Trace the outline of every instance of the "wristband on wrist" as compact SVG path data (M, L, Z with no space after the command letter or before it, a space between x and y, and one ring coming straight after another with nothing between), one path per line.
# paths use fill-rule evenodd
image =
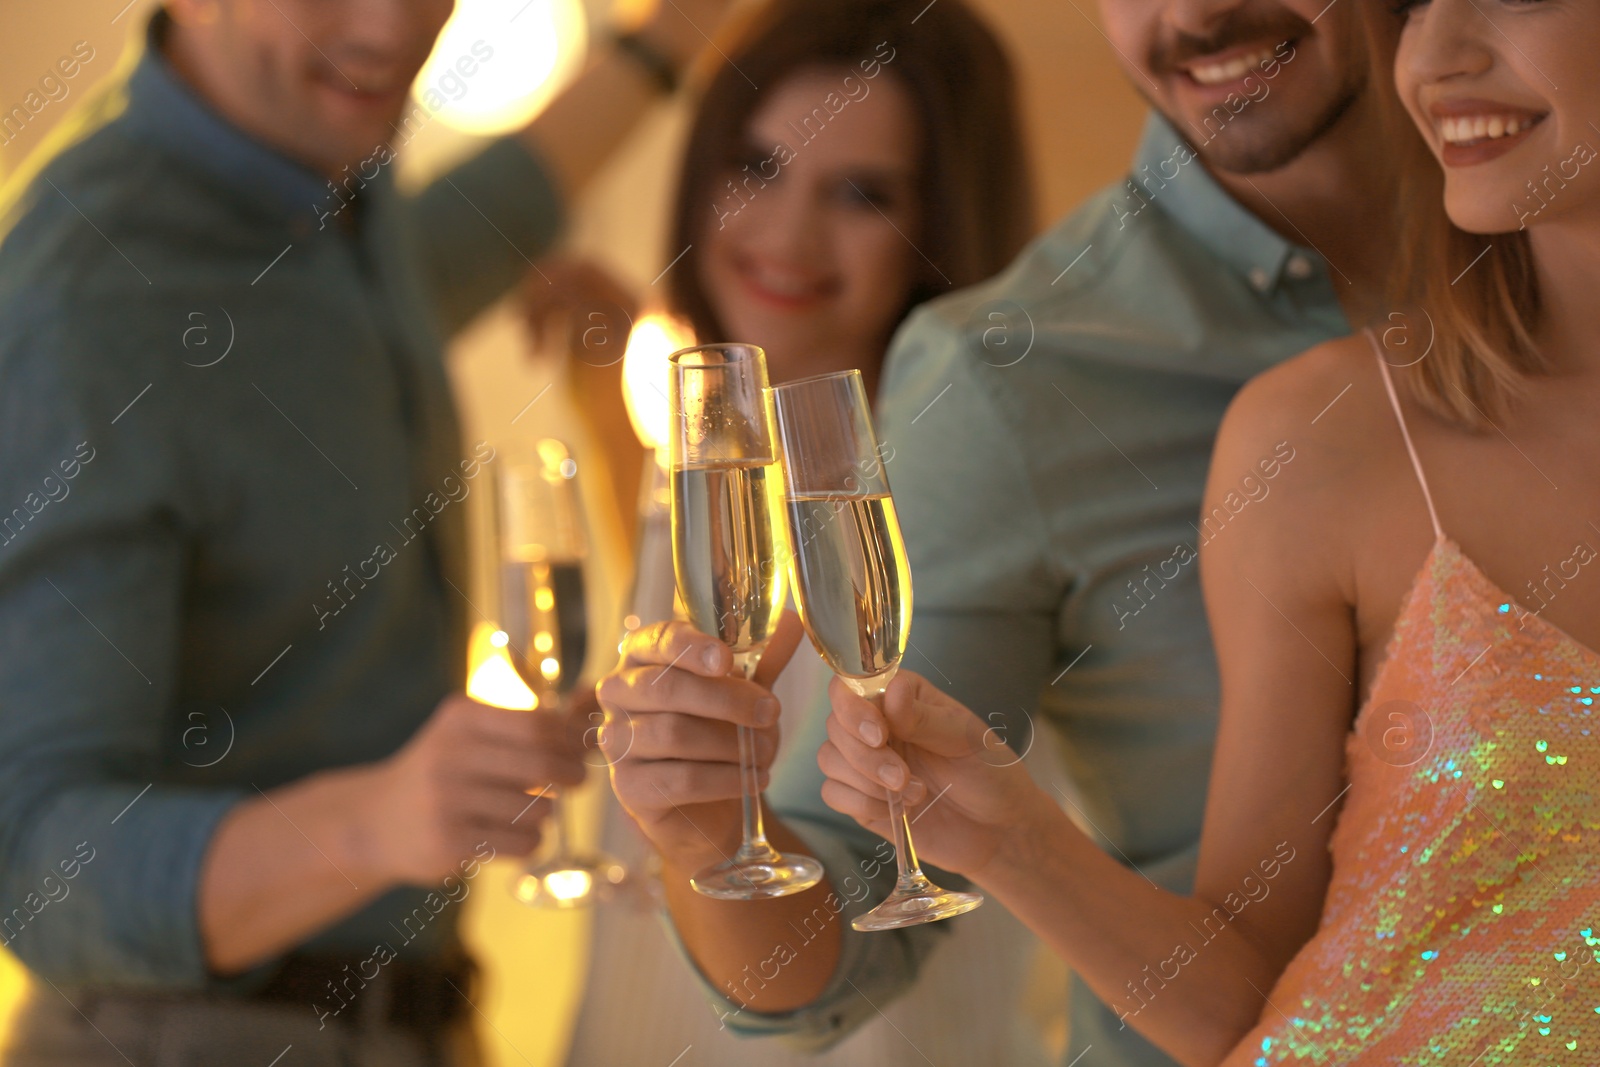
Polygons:
M673 95L678 91L680 81L677 69L673 62L656 47L637 33L624 33L613 36L613 42L620 52L635 62L666 95Z

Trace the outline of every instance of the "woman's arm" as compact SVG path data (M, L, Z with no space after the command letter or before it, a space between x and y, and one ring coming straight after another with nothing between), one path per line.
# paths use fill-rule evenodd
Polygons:
M1223 708L1196 891L1190 898L1164 891L1107 855L1072 823L970 712L916 675L902 674L887 693L886 715L835 682L828 743L819 754L828 804L887 837L884 785L910 769L916 844L923 860L970 876L1045 939L1124 1020L1185 1064L1216 1064L1254 1024L1286 963L1316 928L1328 876L1327 838L1337 813L1329 805L1341 794L1344 738L1353 704L1355 645L1339 547L1326 511L1338 466L1300 398L1314 394L1279 373L1243 392L1224 423L1206 496L1206 514L1219 507L1227 521L1202 527L1203 576L1222 666ZM908 753L903 761L881 742L885 720Z
M604 47L578 77L518 134L550 166L567 200L578 195L612 152L650 107L661 98L661 87L641 61L615 47ZM653 17L636 31L634 35L680 72L712 41L732 0L677 0L659 4Z

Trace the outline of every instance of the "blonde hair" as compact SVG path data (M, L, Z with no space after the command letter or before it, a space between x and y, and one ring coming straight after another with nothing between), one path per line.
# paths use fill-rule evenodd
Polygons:
M1469 233L1455 225L1445 211L1443 170L1393 93L1389 142L1397 151L1400 177L1397 220L1398 253L1393 260L1388 295L1432 325L1429 350L1399 376L1410 396L1425 408L1449 422L1472 431L1486 430L1521 395L1527 378L1548 372L1548 364L1532 338L1540 320L1541 302L1531 246L1525 230L1487 235Z

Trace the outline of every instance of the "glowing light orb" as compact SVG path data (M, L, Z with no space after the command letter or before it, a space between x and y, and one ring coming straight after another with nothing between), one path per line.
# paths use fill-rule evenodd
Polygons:
M413 96L431 115L447 126L472 134L493 135L517 130L535 117L582 66L587 44L587 27L582 0L460 0L413 85Z
M629 419L638 438L647 449L659 449L664 453L668 439L669 421L668 387L670 365L667 358L674 352L695 343L693 333L685 323L665 314L651 313L641 317L631 330L624 356L623 367L624 398Z

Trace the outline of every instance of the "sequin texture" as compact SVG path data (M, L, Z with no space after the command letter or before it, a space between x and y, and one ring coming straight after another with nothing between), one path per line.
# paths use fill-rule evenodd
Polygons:
M1319 930L1294 958L1268 997L1258 1025L1224 1062L1229 1067L1263 1067L1278 1063L1565 1067L1600 1064L1600 882L1590 866L1600 832L1600 755L1595 734L1594 697L1600 694L1600 655L1537 617L1509 610L1510 598L1442 534L1421 569L1399 619L1385 660L1346 747L1348 794L1331 839L1332 873ZM1432 740L1415 761L1402 766L1371 743L1374 709L1405 700L1423 710Z

